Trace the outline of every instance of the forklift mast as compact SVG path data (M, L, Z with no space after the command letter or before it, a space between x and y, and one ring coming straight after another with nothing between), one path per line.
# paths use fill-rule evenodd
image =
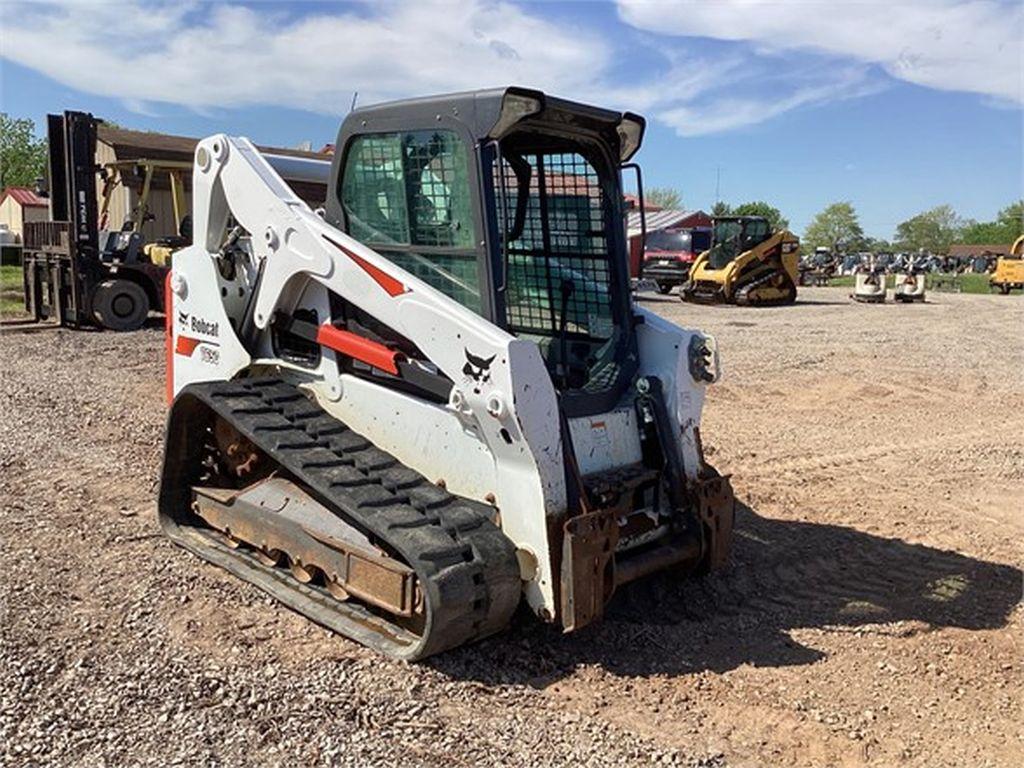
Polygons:
M50 212L52 221L67 221L71 223L77 252L82 258L97 257L99 249L96 180L98 168L95 163L98 120L88 113L69 111L61 115L49 115L47 119L49 152L48 163L50 186Z
M61 325L77 327L94 324L89 305L91 288L100 279L98 250L96 175L95 155L97 119L88 113L69 111L61 115L48 115L48 176L50 207L50 221L26 223L23 257L23 280L26 310L37 321L52 320Z

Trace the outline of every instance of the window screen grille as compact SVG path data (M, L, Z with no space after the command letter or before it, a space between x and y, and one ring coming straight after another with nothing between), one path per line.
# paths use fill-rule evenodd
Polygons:
M601 340L609 339L613 332L604 194L595 169L581 154L571 152L527 153L520 158L529 168L529 182L505 160L502 174L495 174L495 184L504 184L505 231L511 235L507 245L508 259L507 321L512 332L555 336L561 328L563 284L570 285L572 291L565 304L567 334ZM521 232L512 232L518 196L525 192L528 196ZM500 201L503 193L499 187L494 197ZM519 158L513 158L513 163L519 167Z
M478 266L471 203L468 155L459 136L451 130L361 135L354 139L347 153L341 192L350 234L411 273L475 311L481 310Z

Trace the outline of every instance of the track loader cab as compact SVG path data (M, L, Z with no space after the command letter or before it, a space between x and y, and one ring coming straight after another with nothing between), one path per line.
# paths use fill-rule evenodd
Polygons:
M170 335L172 395L160 509L165 532L185 547L258 585L303 614L390 655L414 660L495 632L506 626L522 598L539 618L573 630L599 619L616 586L664 568L714 568L725 563L730 549L734 501L728 480L704 462L699 427L705 390L719 375L714 339L673 325L631 302L620 168L640 146L643 118L510 88L396 102L352 111L340 129L323 218L300 202L247 140L215 135L199 144L194 178L197 244L175 255Z
M637 151L645 126L640 117L559 100L534 91L508 89L398 102L353 111L341 127L326 220L493 324L520 338L536 342L569 413L600 412L616 401L635 375L637 355L630 300L619 166Z
M774 233L768 220L759 216L724 216L714 218L712 247L698 258L691 269L688 281L679 293L683 301L759 305L791 303L795 301L799 276L799 242L795 235L785 230Z

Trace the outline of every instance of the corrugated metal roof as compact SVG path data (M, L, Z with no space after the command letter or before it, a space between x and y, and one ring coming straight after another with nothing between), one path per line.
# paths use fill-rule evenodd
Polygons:
M648 211L646 217L646 228L648 232L652 232L670 227L701 213L701 211L692 211L667 209L669 210ZM640 211L632 211L628 213L627 236L631 238L641 233Z
M9 196L24 207L44 207L48 206L48 200L39 196L31 189L26 187L7 187L0 196L0 203Z

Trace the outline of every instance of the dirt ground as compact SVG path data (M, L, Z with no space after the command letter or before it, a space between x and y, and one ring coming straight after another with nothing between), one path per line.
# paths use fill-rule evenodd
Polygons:
M935 294L922 306L855 306L841 289L802 289L798 306L774 309L692 307L670 296L644 302L672 320L713 332L719 340L725 377L709 394L703 430L710 460L732 477L742 507L730 570L704 579L659 578L619 591L602 624L568 637L527 619L506 634L418 665L389 662L324 631L162 539L156 530L154 503L164 412L160 328L128 334L2 329L0 345L0 540L5 566L0 591L0 765L328 764L385 765L1018 766L1024 764L1024 613L1020 609L1024 555L1024 414L1022 403L1024 302L1011 297Z

